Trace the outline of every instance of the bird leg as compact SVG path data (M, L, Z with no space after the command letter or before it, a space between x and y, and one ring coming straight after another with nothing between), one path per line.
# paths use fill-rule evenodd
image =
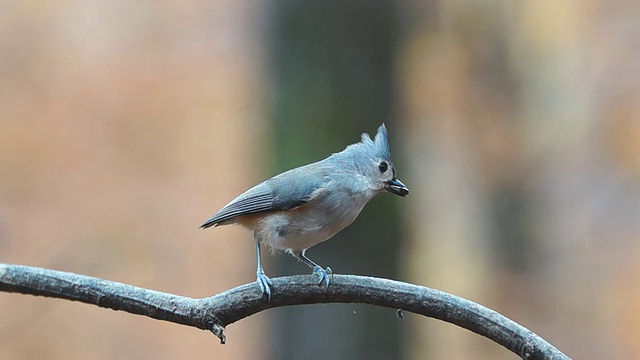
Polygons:
M269 303L271 298L271 293L272 281L265 274L261 265L261 251L260 242L256 241L257 270L256 272L257 278L257 282L264 296L268 297L266 298Z
M332 270L328 267L324 269L307 257L305 256L305 250L298 252L292 252L293 256L300 260L308 266L313 269L313 274L319 277L318 285L325 283L325 287L329 286L330 279L329 276L332 275Z

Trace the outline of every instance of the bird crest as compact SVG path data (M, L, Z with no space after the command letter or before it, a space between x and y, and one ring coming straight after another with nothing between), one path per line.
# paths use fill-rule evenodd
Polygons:
M391 158L388 141L387 130L383 123L378 129L374 139L371 138L368 133L363 133L361 136L361 141L357 143L348 146L345 152L352 152L357 153L360 155L388 160Z

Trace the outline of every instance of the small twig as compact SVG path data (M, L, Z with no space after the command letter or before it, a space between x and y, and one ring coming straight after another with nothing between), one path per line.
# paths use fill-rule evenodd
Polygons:
M333 275L330 287L314 286L314 281L309 275L273 278L273 297L268 304L262 297L262 293L256 283L246 284L208 298L196 299L146 289L111 281L60 271L16 265L0 264L0 291L13 292L78 301L116 310L120 310L211 331L224 343L226 339L223 330L227 325L266 309L284 306L321 303L363 303L407 311L442 320L460 326L494 341L525 359L569 359L568 357L534 333L494 311L468 300L433 289L391 280L351 275Z

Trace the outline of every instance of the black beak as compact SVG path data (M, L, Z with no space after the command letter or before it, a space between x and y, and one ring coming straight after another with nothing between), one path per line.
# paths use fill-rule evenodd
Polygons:
M385 190L389 192L399 196L404 197L409 194L409 189L399 180L397 178L393 178L393 179L386 182Z

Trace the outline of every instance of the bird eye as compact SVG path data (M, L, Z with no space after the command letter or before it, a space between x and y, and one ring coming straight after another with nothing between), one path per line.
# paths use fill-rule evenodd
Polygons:
M383 173L384 173L388 170L388 166L387 162L383 161L381 161L378 167L380 172Z

